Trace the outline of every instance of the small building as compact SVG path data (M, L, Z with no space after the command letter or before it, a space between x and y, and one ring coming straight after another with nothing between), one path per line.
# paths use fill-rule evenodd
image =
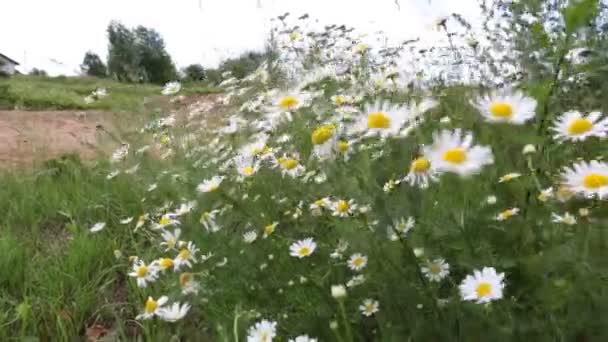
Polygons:
M0 73L11 75L15 74L17 72L16 68L19 64L18 62L0 53Z

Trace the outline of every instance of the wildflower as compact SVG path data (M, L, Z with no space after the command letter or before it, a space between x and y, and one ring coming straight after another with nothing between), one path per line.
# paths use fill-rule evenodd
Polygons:
M179 207L172 213L172 217L173 216L177 217L182 216L190 212L196 207L197 203L196 201L190 201L185 203L181 203Z
M536 100L526 96L520 91L505 91L501 93L495 93L477 98L476 100L471 102L488 122L501 122L521 125L528 121L534 117L537 104Z
M136 316L136 320L142 320L149 319L157 315L162 306L168 301L168 297L163 296L156 300L152 297L148 297L144 308L144 312Z
M608 133L608 118L601 119L602 113L598 112L592 112L585 115L577 111L570 111L565 113L557 119L551 129L555 132L554 139L560 141L582 141L590 137L604 138Z
M413 117L408 107L399 107L391 105L387 103L376 102L374 105L366 105L365 110L366 114L362 116L352 124L349 130L352 133L364 133L365 135L372 136L376 135L384 138L387 137L400 135L405 125L411 121Z
M247 342L271 342L274 337L276 337L276 322L265 320L265 319L259 322L258 322L252 327L250 327L248 331Z
M423 273L430 281L439 282L449 274L449 269L450 267L448 263L446 263L444 259L439 258L432 261L427 261L426 266L421 267L421 270Z
M392 227L391 228L390 232L393 234L397 235L396 238L399 236L405 237L410 230L414 227L415 223L415 221L413 217L408 217L408 219L402 218L394 222Z
M162 320L170 322L175 322L183 318L188 312L191 307L190 305L186 303L182 304L178 303L174 303L169 307L163 307L157 310L157 314Z
M503 221L509 218L518 214L519 213L519 209L517 208L510 208L512 209L508 209L502 212L497 215L496 220L501 221Z
M139 216L139 217L135 227L135 230L137 230L142 227L145 223L146 220L148 220L149 216L148 214L146 214Z
M347 294L346 289L344 285L332 285L331 288L331 294L333 298L340 299L346 297Z
M275 222L265 226L263 230L264 231L263 236L263 238L266 238L272 234L275 230L278 224L279 223L275 221Z
M138 287L146 287L148 282L153 282L157 280L158 276L158 272L159 270L157 266L153 264L147 265L142 260L138 260L133 264L133 268L131 273L129 273L129 276L136 278L137 283Z
M307 335L301 335L299 336L298 336L294 339L289 339L289 341L287 342L315 342L319 341L315 338L311 338Z
M179 279L180 286L182 290L182 294L186 295L191 293L196 294L198 294L200 288L200 284L196 281L195 282L193 273L185 272L180 274Z
M105 222L97 222L99 223L95 223L90 229L90 232L93 233L99 232L105 228L106 224Z
M365 277L363 274L359 274L352 277L346 284L346 286L350 288L353 287L363 284L365 281Z
M249 177L255 174L259 169L259 162L254 161L254 156L240 155L235 158L235 164L237 171L239 175L245 177Z
M528 145L525 145L522 151L522 154L526 155L530 154L534 154L537 151L535 146L531 144L526 144Z
M347 201L348 200L341 199L332 203L333 216L343 217L347 217L351 215L352 215L353 211L357 209L357 204L352 199Z
M111 162L117 162L125 160L128 154L129 150L129 144L123 143L122 143L120 147L115 151L112 153Z
M297 156L289 157L284 156L277 159L275 163L281 170L282 176L288 175L295 178L301 175L305 170L303 166L298 162Z
M359 253L354 253L356 254L351 255L347 263L349 268L354 271L359 271L363 269L367 264L368 260L367 256L363 255Z
M497 200L497 197L493 195L491 195L486 198L486 203L491 205L496 204Z
M217 224L215 220L216 219L216 215L221 211L217 209L215 209L215 210L203 212L199 221L201 223L202 223L206 230L211 232L215 232L219 231L220 227Z
M499 183L507 182L512 180L521 176L521 174L519 173L508 173L499 178Z
M395 189L396 184L399 184L394 181L395 180L389 179L383 186L383 191L386 193L388 193Z
M486 165L493 164L493 157L491 148L483 146L472 146L473 137L471 133L464 133L459 129L452 131L444 130L434 134L434 141L432 146L423 148L423 154L427 157L434 169L440 172L452 172L462 176L466 176L478 173Z
M413 248L413 252L416 258L419 258L423 256L424 254L424 248Z
M179 241L179 238L181 234L181 230L178 228L173 231L173 233L172 233L168 231L162 231L161 235L164 241L159 244L162 246L166 246L165 252L174 249Z
M190 241L185 248L182 248L174 260L174 269L177 271L183 266L190 268L192 267L192 263L197 263L196 253L200 250Z
M331 200L330 202L329 198L325 197L317 200L310 204L309 208L313 216L320 216L322 213L323 209L328 208L331 204Z
M557 215L559 214L553 213L551 214L552 222L557 223L563 223L567 225L574 225L577 223L576 218L572 215L570 213L566 212L563 216Z
M276 95L272 101L272 110L277 111L283 112L290 111L294 111L302 107L307 105L311 97L310 94L294 91L289 91L284 93Z
M346 104L350 104L354 102L354 100L351 96L345 95L335 95L330 98L333 103L337 106L341 106Z
M553 189L554 188L550 187L549 188L542 190L538 196L538 200L542 202L546 202L548 199L553 197Z
M485 267L481 270L483 271L475 270L473 275L467 275L459 287L462 299L476 301L476 303L487 303L491 301L501 299L503 296L504 282L504 273L497 274L495 269L492 267Z
M572 197L577 194L569 187L564 185L561 185L557 190L555 194L555 197L561 202L566 202L572 198Z
M181 222L173 218L173 215L169 214L164 214L166 215L162 215L158 222L155 223L151 228L157 230L161 229L165 229L165 228L170 226L179 225L180 223Z
M314 130L311 136L311 142L315 145L322 145L329 141L335 135L336 131L336 129L334 125L323 125L325 126L321 126Z
M310 256L316 248L316 244L311 237L306 239L297 241L290 246L290 255L295 257L302 258Z
M368 317L373 315L379 311L379 302L375 300L369 299L364 299L363 304L359 306L359 309L364 316Z
M169 268L174 267L174 263L173 259L169 258L159 258L153 262L154 265L159 267L161 269L160 270L164 271Z
M585 217L589 216L590 212L591 211L587 208L580 208L579 210L579 214L581 217Z
M254 242L257 238L257 233L254 231L249 231L243 234L243 238L245 242L250 244Z
M576 163L571 167L565 168L561 175L563 185L573 192L581 195L587 198L590 198L595 196L601 199L605 198L608 194L608 163L592 160L593 161Z
M132 217L126 217L128 218L121 219L119 222L119 223L125 225L123 224L128 224L132 222L134 218Z
M216 191L219 187L223 180L223 177L219 176L215 176L210 179L206 180L205 180L200 184L197 187L197 191L204 193Z
M175 81L174 82L170 82L166 83L162 92L163 95L173 95L180 91L181 87L181 85L179 82Z
M436 173L431 167L431 161L423 157L419 157L410 164L409 172L403 180L407 182L412 186L418 186L421 188L427 188L429 184L429 180L434 181L438 180Z

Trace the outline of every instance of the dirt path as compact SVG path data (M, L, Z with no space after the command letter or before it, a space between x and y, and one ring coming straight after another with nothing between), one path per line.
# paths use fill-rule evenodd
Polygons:
M84 159L92 159L118 143L114 141L108 133L115 131L114 123L116 119L115 114L103 112L89 111L43 111L39 112L21 111L0 111L0 168L11 168L32 165L36 162L50 159L66 153L77 153Z

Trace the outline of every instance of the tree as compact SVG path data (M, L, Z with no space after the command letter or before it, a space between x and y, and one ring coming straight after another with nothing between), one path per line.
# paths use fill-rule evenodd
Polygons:
M85 74L89 76L99 77L102 78L107 76L107 70L106 66L98 55L90 51L85 54L82 64L80 65L81 71Z
M201 81L205 79L206 79L206 75L205 70L200 64L192 64L183 69L182 71L184 75L184 80L191 81Z
M35 76L39 76L44 77L48 76L46 71L41 69L33 68L29 73L29 75Z
M238 58L228 59L222 63L219 68L221 72L229 71L235 77L240 79L245 77L257 69L266 58L266 54L252 51L241 54Z
M132 30L117 22L111 22L107 29L109 42L108 55L108 68L111 75L121 81L136 82L151 82L161 84L176 78L176 70L170 56L166 51L164 41L158 32L152 29L140 26Z

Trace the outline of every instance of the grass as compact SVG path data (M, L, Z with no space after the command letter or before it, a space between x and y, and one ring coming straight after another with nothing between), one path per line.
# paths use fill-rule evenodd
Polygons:
M16 108L28 110L59 110L76 109L83 110L88 109L103 110L115 112L124 112L139 113L144 112L146 99L158 96L162 90L161 86L145 84L125 84L106 79L100 79L89 77L43 77L18 75L10 78L0 78L0 109L11 109ZM219 91L218 89L204 84L194 83L184 84L184 95L206 94ZM109 96L89 104L85 103L84 98L97 88L106 88Z

